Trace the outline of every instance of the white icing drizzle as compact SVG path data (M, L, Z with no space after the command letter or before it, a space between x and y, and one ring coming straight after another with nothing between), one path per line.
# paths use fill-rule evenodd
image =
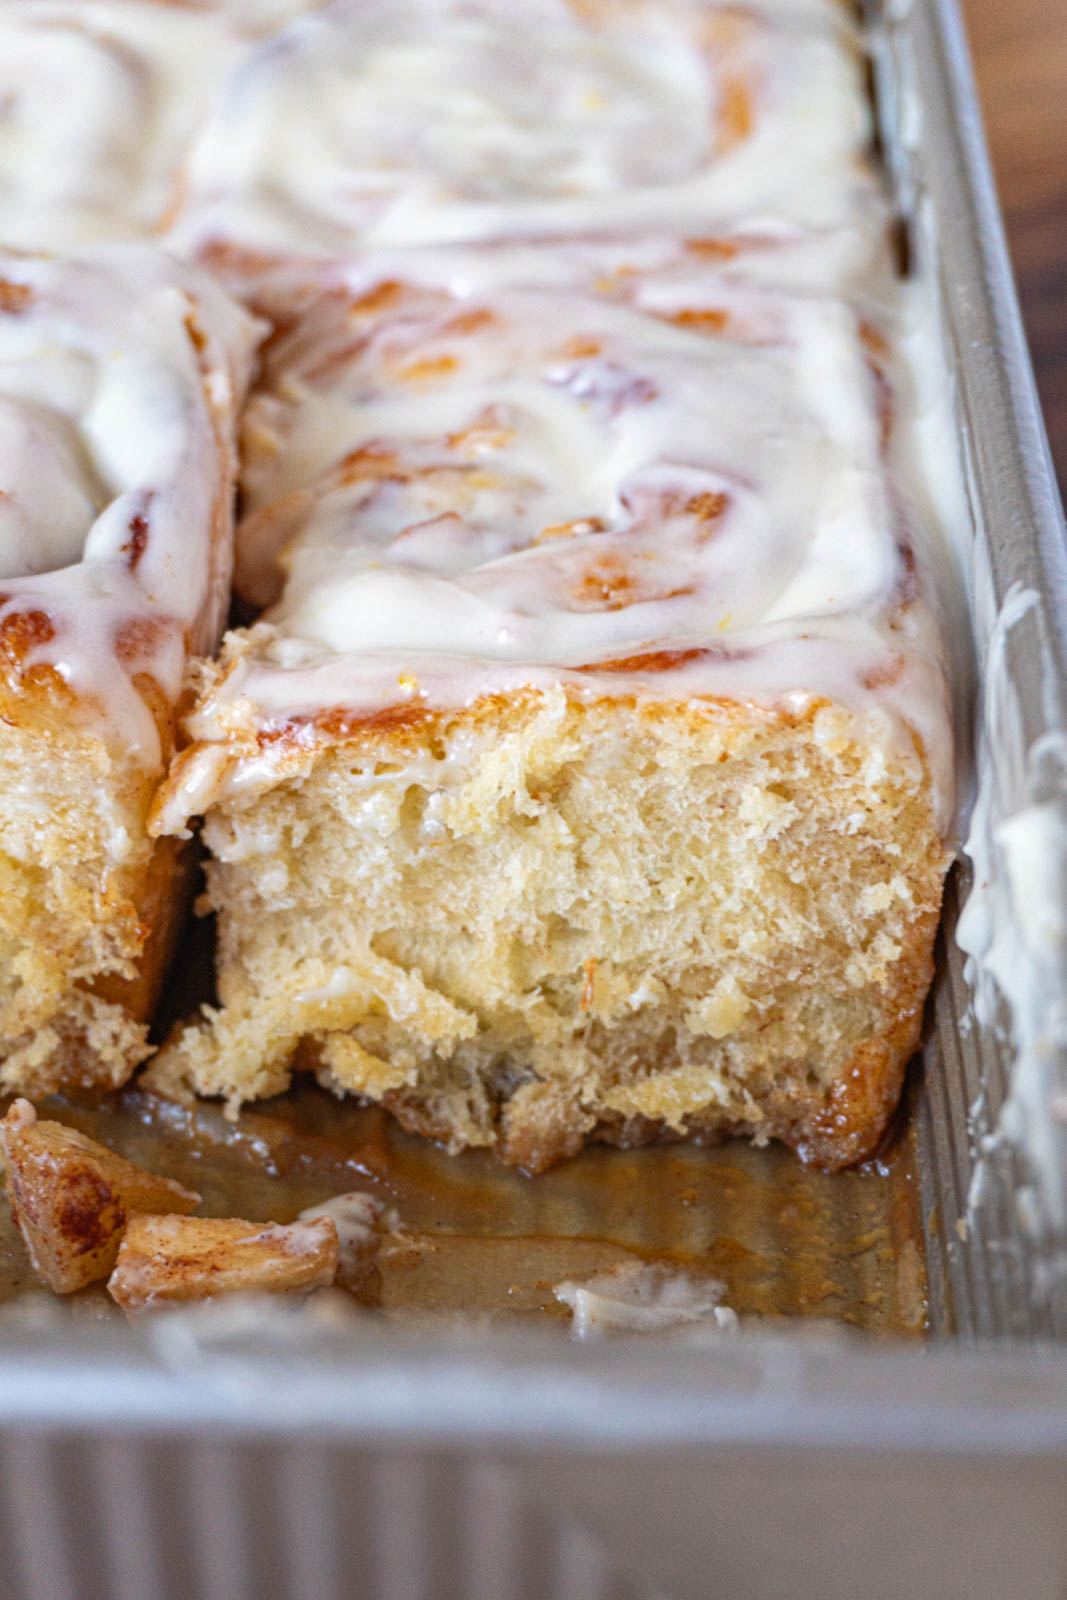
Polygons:
M840 304L758 298L706 278L674 293L662 280L638 298L669 315L710 299L709 315L737 319L736 338L675 326L603 300L527 291L408 309L376 321L356 357L338 364L335 353L353 327L343 306L310 315L277 361L284 398L268 390L250 410L245 491L251 513L305 489L315 500L285 558L287 590L272 619L294 636L334 650L442 650L456 655L569 664L622 655L657 639L685 647L765 622L852 609L885 592L897 573L888 502L878 463L878 429L854 320ZM273 424L279 449L256 455L253 442ZM342 466L350 451L370 447L370 461ZM453 331L457 320L486 318L484 326Z
M226 533L234 412L245 388L259 327L203 275L142 246L108 246L59 261L0 251L0 627L35 616L35 641L20 662L21 671L48 665L81 696L80 711L111 744L151 767L160 761L159 735L133 679L149 673L171 703L177 698L189 650L210 651L216 642L228 599L229 557Z
M174 236L189 248L223 243L282 254L337 256L359 248L668 228L687 231L770 218L821 229L854 224L869 210L877 227L883 213L879 191L864 160L871 122L842 8L820 0L747 8L669 0L619 0L593 8L556 0L342 0L249 54L231 76L192 160L190 193Z
M329 315L313 311L276 369L251 419L243 570L251 593L271 584L271 556L289 539L289 584L272 632L260 632L192 726L209 743L262 720L274 727L338 704L370 711L409 696L457 706L504 688L737 697L800 708L822 694L851 709L873 746L907 750L915 730L931 762L945 761L941 672L930 615L902 587L897 548L903 511L888 493L869 378L853 315L825 293L844 290L886 313L885 202L864 154L871 126L851 24L835 0L777 0L750 8L681 0L608 0L593 8L560 0L346 0L320 11L300 0L167 4L130 0L2 0L0 17L0 228L7 243L54 246L155 231L179 208L176 244L262 247L292 261L276 293L304 296L306 259L360 251L344 289L356 298L377 280L411 285L415 304L376 319L363 353L336 361ZM155 727L131 681L145 670L174 698L188 650L211 648L225 595L225 574L206 552L233 399L253 335L207 288L128 255L125 265L8 262L5 278L50 290L52 308L8 306L0 316L0 565L5 611L42 612L48 627L22 665L51 664L131 751L158 760ZM246 751L241 765L215 749L181 777L185 799L269 779L271 761ZM389 450L404 472L344 477L345 454ZM601 672L605 660L672 650L655 672ZM449 305L493 315L492 332L448 329ZM183 326L193 297L209 340L197 354ZM402 375L436 355L459 360L453 374ZM723 328L670 324L696 307L724 319ZM714 248L687 252L684 234Z

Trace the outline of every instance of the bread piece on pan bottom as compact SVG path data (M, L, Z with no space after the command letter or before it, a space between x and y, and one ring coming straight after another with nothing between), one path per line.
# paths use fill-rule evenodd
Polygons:
M458 1148L493 1145L504 1160L538 1172L598 1137L625 1144L730 1131L786 1141L806 1160L831 1169L864 1157L875 1147L899 1095L904 1069L918 1038L946 858L932 815L930 785L922 757L862 740L851 717L823 701L799 711L757 709L734 702L583 698L562 688L489 696L459 713L400 706L340 731L336 716L313 755L307 726L300 731L302 769L252 799L218 796L206 812L209 900L219 913L219 1010L175 1033L146 1076L163 1093L224 1095L232 1105L285 1090L293 1070L312 1070L331 1089L383 1102L404 1126Z

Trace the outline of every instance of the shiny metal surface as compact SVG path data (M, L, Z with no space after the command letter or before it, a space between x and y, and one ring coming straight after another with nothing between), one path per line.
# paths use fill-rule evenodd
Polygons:
M1028 1232L1020 1223L1015 1191L1026 1175L1010 1150L995 1159L978 1210L967 1211L974 1164L973 1104L982 1093L991 1126L1010 1085L1008 1036L966 1021L969 999L953 931L964 874L950 884L919 1119L934 1344L885 1347L842 1334L726 1339L692 1350L639 1340L583 1349L548 1333L413 1331L270 1309L245 1319L210 1309L128 1327L69 1322L29 1303L0 1320L0 1595L9 1600L290 1600L368 1593L387 1599L645 1600L718 1594L764 1600L932 1595L1051 1600L1067 1585L1067 1354L1053 1342L1066 1331L1053 1194ZM976 529L973 581L980 669L994 617L1016 583L1040 597L1005 655L1020 709L1018 746L998 752L994 782L1004 816L1036 798L1067 806L1064 774L1029 758L1046 733L1067 730L1067 558L1064 533L953 0L922 0L890 17L879 88L887 148L899 180L931 218ZM923 107L921 141L905 141L912 95ZM1049 1059L1050 1085L1064 1063Z
M882 33L878 100L886 150L912 224L914 268L937 278L974 528L974 542L964 561L973 612L979 684L976 749L979 785L988 785L998 823L1038 801L1067 819L1067 771L1059 742L1067 726L1067 533L1027 351L959 15L952 0L923 0L888 10ZM1012 1090L1016 1029L1006 1008L987 1026L974 1022L961 952L954 939L959 904L971 885L966 863L947 894L919 1128L935 1330L965 1339L1067 1335L1067 1275L1064 1268L1067 1130L1059 1129L1045 1170L1036 1173L1014 1144L993 1138ZM1035 1064L1045 1119L1057 1089L1067 1083L1067 1052L1060 1043ZM1029 590L1034 603L992 650L997 621L1009 596ZM995 844L986 870L1004 874L1005 863ZM1067 995L1067 945L1058 956L1062 993ZM1062 1024L1048 1030L1067 1041Z

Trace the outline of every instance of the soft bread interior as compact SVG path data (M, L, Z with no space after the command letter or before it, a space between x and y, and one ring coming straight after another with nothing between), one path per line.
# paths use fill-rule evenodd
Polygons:
M147 1075L159 1089L224 1095L232 1105L285 1089L294 1068L311 1070L334 1089L384 1101L405 1124L457 1147L495 1144L507 1159L538 1170L595 1134L625 1141L730 1128L785 1139L825 1166L857 1158L877 1141L917 1035L944 868L922 758L860 738L847 715L824 704L795 715L716 703L583 702L558 691L491 699L468 711L375 729L322 753L306 775L208 813L208 901L219 911L219 1010L174 1035Z
M147 1054L147 1026L186 901L183 888L188 854L174 840L149 841L144 826L152 785L141 768L114 759L102 741L67 723L30 720L22 706L23 722L6 717L0 747L0 1085L33 1096L59 1089L120 1085Z

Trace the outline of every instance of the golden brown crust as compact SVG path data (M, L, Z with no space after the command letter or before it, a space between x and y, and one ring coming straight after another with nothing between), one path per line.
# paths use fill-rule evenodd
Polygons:
M738 1119L711 1112L689 1116L682 1132L663 1122L644 1118L598 1122L586 1142L603 1142L626 1148L684 1140L735 1136L777 1140L794 1150L804 1164L832 1173L870 1158L877 1150L900 1099L907 1066L918 1045L925 987L913 996L917 1003L901 1013L900 1043L894 1051L884 1040L872 1039L857 1045L842 1074L825 1089L814 1090L804 1084L805 1073L797 1072L795 1087L776 1085L765 1095L753 1095L762 1115L756 1120ZM538 1149L536 1166L511 1154L524 1146L498 1144L498 1152L505 1161L533 1172L542 1172L574 1152L569 1148Z
M138 886L131 891L131 900L136 909L137 939L134 955L136 966L132 975L106 974L94 979L89 986L93 994L124 1009L136 1022L149 1023L160 997L166 974L190 910L195 881L196 850L193 841L166 838L156 840Z
M500 1128L495 1149L505 1163L536 1174L578 1153L588 1139L595 1137L596 1123L594 1117L584 1111L576 1095L559 1084L537 1083L522 1086L500 1107Z
M435 704L424 699L394 703L374 710L341 704L293 714L278 722L259 722L248 707L245 722L236 707L227 714L225 743L194 738L174 756L149 808L148 833L156 838L168 828L165 815L205 756L219 756L218 793L198 794L204 812L219 801L229 773L245 760L255 759L267 785L280 784L296 771L305 774L333 750L361 760L378 753L394 762L426 750L440 752L451 737L492 729L502 737L521 727L546 698L541 688L486 692L458 707ZM582 713L621 709L654 723L664 720L695 733L712 725L741 738L772 727L809 733L817 718L831 703L824 697L808 696L800 706L779 702L765 705L720 695L694 693L681 700L665 686L657 692L657 678L702 657L729 654L724 648L657 652L580 666L558 687L570 706ZM269 630L262 623L246 635L227 635L219 662L205 662L200 670L198 704L202 710ZM639 677L640 687L610 693L597 681L601 674ZM271 767L263 767L263 756L269 756Z
M772 1131L795 1150L806 1163L830 1171L861 1161L874 1153L899 1100L906 1068L920 1041L924 1006L933 973L933 947L938 917L934 911L922 918L915 930L911 946L900 958L895 985L886 999L883 1033L857 1045L844 1071L831 1085L828 1094L805 1110L802 1117Z

